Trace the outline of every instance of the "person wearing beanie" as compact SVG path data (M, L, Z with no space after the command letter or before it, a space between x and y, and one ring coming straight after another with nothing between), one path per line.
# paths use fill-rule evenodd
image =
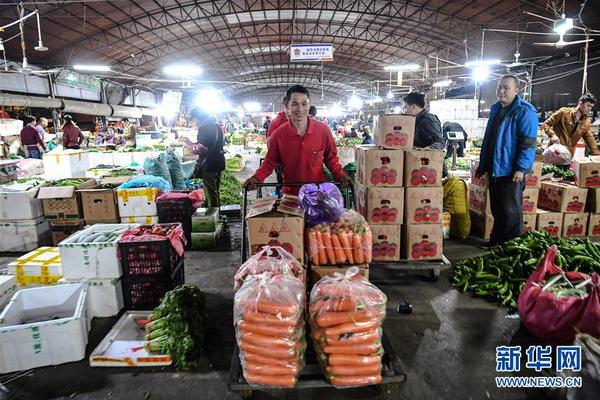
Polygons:
M410 92L404 97L405 109L405 113L416 117L415 124L415 132L413 146L419 148L427 148L443 150L445 146L441 124L437 116L428 112L425 106L426 104L425 95L418 92Z

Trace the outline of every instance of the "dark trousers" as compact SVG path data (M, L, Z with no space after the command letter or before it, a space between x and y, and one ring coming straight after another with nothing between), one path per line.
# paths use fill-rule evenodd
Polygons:
M489 183L490 205L492 214L494 218L494 223L490 240L491 244L500 244L520 235L523 227L523 214L522 207L525 182L513 182L511 177L492 178Z
M215 208L220 207L220 194L221 172L203 172L203 177L204 191L207 201L209 207L213 207Z

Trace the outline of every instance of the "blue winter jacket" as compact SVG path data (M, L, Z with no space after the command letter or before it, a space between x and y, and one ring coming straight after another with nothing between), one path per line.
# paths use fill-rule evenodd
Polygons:
M493 162L493 177L499 177L512 176L517 170L526 173L531 172L535 156L535 148L537 135L538 119L536 111L533 105L517 96L507 113L501 121L498 130ZM491 108L489 117L482 145L479 165L481 169L486 163L487 148L490 144L492 124L496 116L500 112L502 107L501 103L497 102Z

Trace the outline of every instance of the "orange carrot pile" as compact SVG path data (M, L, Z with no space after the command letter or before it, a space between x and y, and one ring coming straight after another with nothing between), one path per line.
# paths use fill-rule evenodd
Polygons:
M240 359L245 379L250 384L290 388L294 387L303 364L303 357L306 346L304 335L304 324L305 292L304 283L294 276L273 274L269 272L247 277L234 296L234 320L237 342L240 349Z
M328 381L335 386L341 387L373 385L381 382L381 358L384 352L381 344L382 326L385 315L387 298L384 293L359 274L358 268L352 266L346 274L321 279L313 288L310 295L309 312L310 333L319 359Z
M294 256L283 248L279 246L267 246L251 257L239 268L234 277L234 290L238 290L247 277L260 274L266 272L270 272L276 275L280 274L293 276L298 278L305 283L305 270L302 264L300 264Z
M306 232L309 253L313 265L339 265L343 264L356 265L368 263L372 262L372 234L368 225L362 216L352 210L345 210L341 218L336 223L319 224L308 228Z

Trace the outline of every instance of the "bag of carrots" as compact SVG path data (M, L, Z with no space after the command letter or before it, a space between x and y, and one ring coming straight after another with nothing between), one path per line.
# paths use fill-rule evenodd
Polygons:
M305 283L305 270L302 264L300 264L294 256L283 248L279 246L265 246L263 249L251 257L239 268L234 277L234 290L236 291L241 287L244 280L251 276L260 274L266 272L270 272L276 275L288 275L296 277Z
M354 265L367 264L372 261L372 233L364 217L359 214L355 211L346 209L338 221L332 223L320 224L307 228L306 233L306 240L308 244L308 251L313 265L341 265L345 264Z
M309 313L310 334L320 363L324 370L327 380L336 387L348 387L372 385L381 382L381 374L383 349L381 344L382 326L386 311L387 298L385 294L361 275L357 267L352 267L344 274L337 273L332 277L324 277L314 286L310 294Z
M240 350L240 359L244 377L249 384L291 388L295 386L300 371L303 365L303 358L306 345L304 332L305 284L294 276L273 274L269 272L264 273L247 277L234 297L234 321L237 342Z

